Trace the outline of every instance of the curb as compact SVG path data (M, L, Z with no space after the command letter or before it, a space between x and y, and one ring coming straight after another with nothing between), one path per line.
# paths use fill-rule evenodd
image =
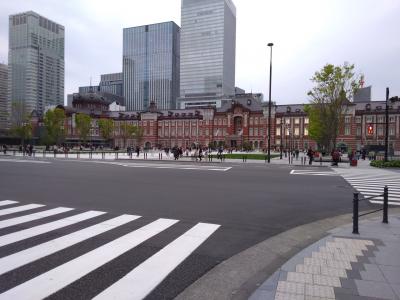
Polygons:
M331 229L351 223L352 217L351 213L338 216L321 220L296 227L272 237L235 255L216 266L187 288L174 299L177 300L201 300L205 299L212 300L237 300L248 299L254 291L278 269L286 262L299 252L310 245L329 235ZM390 208L389 214L400 214L400 208ZM366 219L373 219L380 215L380 213L375 213L368 216Z

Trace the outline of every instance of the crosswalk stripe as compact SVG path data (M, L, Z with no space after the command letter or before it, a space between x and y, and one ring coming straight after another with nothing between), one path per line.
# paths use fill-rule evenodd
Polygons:
M362 187L357 188L358 191L363 192L374 192L378 194L383 194L383 188L381 189L374 189ZM400 192L395 192L389 189L389 196L397 196L399 195L400 197Z
M159 283L184 260L212 234L220 227L220 225L199 223L155 254L137 267L120 280L94 298L92 298L98 300L119 299L142 299L148 295Z
M103 222L66 235L19 252L10 255L2 258L0 258L0 275L4 274L10 271L44 257L69 247L83 241L108 231L132 221L140 218L140 216L130 215L123 215Z
M37 208L42 207L45 205L37 204L27 204L29 205L25 205L9 208L8 208L0 210L0 216L2 216L18 212L20 212Z
M0 228L4 228L28 222L55 215L73 210L73 208L59 207L60 208L56 208L40 212L27 215L10 219L6 220L0 221Z
M175 224L179 220L165 219L159 219L151 223L106 244L49 271L19 285L1 294L0 299L16 299L21 300L42 299L47 297L82 277L101 266L126 252Z
M398 185L400 182L398 181L392 180L394 181L382 180L375 180L377 179L371 180L350 180L346 178L344 178L348 181L354 183L372 184L378 184L387 183L395 185Z
M18 203L17 201L7 200L2 200L4 201L0 201L0 206L3 206L13 204Z
M45 233L68 226L97 216L105 214L105 212L97 211L89 211L76 215L72 216L52 222L30 228L12 233L6 235L0 236L0 246L3 246L32 237Z
M367 197L378 196L374 198L368 201L372 203L382 204L383 197L378 195L383 193L384 186L388 186L389 190L389 204L394 205L400 205L400 175L386 170L377 170L373 169L369 170L356 169L350 170L338 169L334 170L339 174L353 187L365 197Z

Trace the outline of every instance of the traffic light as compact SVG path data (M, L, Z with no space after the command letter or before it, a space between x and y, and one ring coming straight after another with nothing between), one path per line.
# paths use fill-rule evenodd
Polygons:
M371 124L369 125L367 131L368 129L368 134L371 135L373 134L373 127Z

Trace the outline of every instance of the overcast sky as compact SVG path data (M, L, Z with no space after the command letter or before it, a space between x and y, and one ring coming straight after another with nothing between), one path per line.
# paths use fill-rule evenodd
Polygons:
M267 101L268 95L269 59L268 42L274 42L272 98L280 104L297 103L304 103L308 101L307 92L312 86L310 79L315 72L327 63L341 64L345 62L354 63L358 72L365 74L366 85L373 85L372 95L374 100L384 99L386 86L391 87L391 95L400 95L400 0L233 0L237 8L236 86L240 87L249 92L263 92ZM32 10L66 27L66 66L65 89L66 94L76 92L79 86L88 85L92 76L94 85L98 83L100 74L122 71L122 28L174 20L180 26L180 0L70 0L66 1L52 0L0 0L0 62L7 62L8 50L8 15Z

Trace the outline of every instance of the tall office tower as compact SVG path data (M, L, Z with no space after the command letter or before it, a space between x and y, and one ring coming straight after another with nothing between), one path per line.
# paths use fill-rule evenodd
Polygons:
M37 110L39 113L43 112L47 105L53 105L64 104L64 70L65 66L64 57L64 27L54 22L47 19L32 11L9 16L9 74L10 78L9 101L22 103L27 111Z
M110 74L105 74L101 75L101 80L99 85L101 93L102 92L106 92L120 96L123 96L123 73L112 73Z
M157 24L128 28L123 29L123 88L126 107L128 111L139 111L148 109L151 102L155 102L158 109L176 109L176 100L179 95L180 43L180 28L173 22L166 22Z
M235 56L236 34L236 9L231 0L182 0L181 13L181 57L180 98L204 96L211 96L234 95L235 91Z
M0 130L6 128L7 126L8 114L8 104L7 97L8 91L7 93L8 87L8 66L0 63Z

